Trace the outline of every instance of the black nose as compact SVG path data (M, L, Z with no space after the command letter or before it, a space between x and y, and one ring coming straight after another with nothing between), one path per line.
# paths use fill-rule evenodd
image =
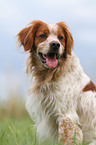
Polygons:
M58 50L60 46L60 44L56 41L52 41L50 44L51 48L54 49Z

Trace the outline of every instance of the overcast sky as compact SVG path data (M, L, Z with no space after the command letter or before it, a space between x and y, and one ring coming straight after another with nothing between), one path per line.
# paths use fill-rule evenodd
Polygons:
M20 78L22 78L21 80L25 79L25 77L23 74L23 70L25 62L25 53L20 53L19 48L17 48L16 41L16 36L19 31L23 28L27 26L27 24L34 20L41 20L48 23L56 23L60 21L64 21L69 27L74 39L74 51L77 56L78 56L85 71L92 79L92 80L96 82L96 0L0 0L0 88L2 88L3 92L6 90L6 78L13 80L10 84L9 86L15 86L13 82L20 82ZM10 77L13 76L13 78Z

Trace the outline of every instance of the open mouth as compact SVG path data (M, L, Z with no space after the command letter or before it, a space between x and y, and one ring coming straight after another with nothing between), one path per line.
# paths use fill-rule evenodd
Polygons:
M59 54L56 53L52 53L44 54L40 52L38 52L41 62L45 65L50 68L56 68L58 64Z

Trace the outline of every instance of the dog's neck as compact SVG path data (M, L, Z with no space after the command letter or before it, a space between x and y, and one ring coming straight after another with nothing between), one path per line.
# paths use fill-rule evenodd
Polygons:
M50 82L57 82L60 78L64 72L64 67L65 63L61 61L58 66L54 69L51 69L46 67L42 64L38 58L38 57L35 52L33 52L31 53L30 51L30 55L27 62L27 74L32 74L32 78L34 77L36 79L37 85L36 83L36 87L38 90L41 86L42 85L46 84Z
M58 82L59 78L60 80L61 74L60 76L60 71L57 67L57 69L50 70L52 69L47 69L44 71L45 70L40 71L39 69L39 71L35 69L37 68L33 68L32 73L33 73L33 77L34 77L36 82L37 82L35 87L34 90L36 90L40 89L42 85L44 85L48 83L54 82Z

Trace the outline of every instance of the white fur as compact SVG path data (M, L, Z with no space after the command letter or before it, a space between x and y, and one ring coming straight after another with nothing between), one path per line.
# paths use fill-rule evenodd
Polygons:
M58 25L56 24L47 24L49 30L51 35L54 34L52 35L57 35Z
M53 119L51 119L51 117L56 118L57 124L61 119L62 121L63 113L71 119L73 123L78 123L81 127L84 137L86 143L89 144L96 145L96 93L91 91L83 92L82 91L83 88L90 82L90 78L84 73L82 68L80 65L78 58L72 54L72 56L68 56L68 57L65 63L65 70L63 74L57 82L52 82L52 81L46 84L42 85L38 91L34 91L34 89L36 78L32 81L31 90L33 90L27 98L26 101L26 107L32 119L34 118L35 122L36 122L37 132L41 139L46 139L48 138L53 141L57 138L58 134L58 128L54 123Z

